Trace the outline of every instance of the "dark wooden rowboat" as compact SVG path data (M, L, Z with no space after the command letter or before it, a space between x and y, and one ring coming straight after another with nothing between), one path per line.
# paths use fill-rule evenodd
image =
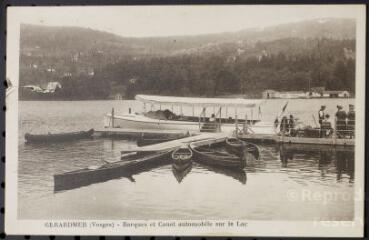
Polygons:
M91 129L87 131L72 132L66 133L50 134L43 134L37 135L26 133L25 135L25 139L27 143L49 143L62 142L78 140L83 139L91 138L93 133L94 133L94 129Z
M95 183L102 182L117 178L124 177L132 178L132 175L147 171L161 166L171 164L171 151L164 151L166 152L146 153L145 155L139 154L136 159L116 161L118 162L109 163L99 166L93 166L78 170L54 175L54 190L55 192L77 188Z
M185 146L177 149L172 152L172 160L175 162L186 162L190 161L193 155L193 153L191 149L189 147Z
M198 145L198 141L190 144L191 150L192 148L194 161L205 164L223 167L230 168L234 168L243 169L246 164L244 160L240 157L234 154L227 152L222 143L216 143L209 146L209 145L204 146Z
M259 159L260 154L259 147L256 145L252 143L243 141L237 138L227 138L225 142L225 146L228 152L235 154L238 156L243 157L245 154L245 152L253 154L256 159Z
M181 171L187 168L191 163L191 161L193 154L192 150L187 146L184 146L177 149L172 152L173 167L179 171Z

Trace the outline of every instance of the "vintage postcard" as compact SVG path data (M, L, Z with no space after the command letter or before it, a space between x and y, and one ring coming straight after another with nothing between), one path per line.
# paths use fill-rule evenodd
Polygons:
M365 60L365 5L162 5L158 6L115 6L7 7L7 20L6 165L5 234L92 235L265 236L363 237L364 186Z

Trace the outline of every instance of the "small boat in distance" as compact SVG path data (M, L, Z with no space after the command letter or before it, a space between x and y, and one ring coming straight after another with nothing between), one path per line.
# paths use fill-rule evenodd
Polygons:
M228 152L225 148L223 143L217 143L209 145L201 146L198 145L199 142L191 142L190 145L191 150L192 148L194 161L205 164L217 166L221 167L232 168L242 169L247 165L244 159L234 154Z
M94 129L91 129L87 131L70 132L68 133L64 133L50 134L52 133L44 134L37 134L39 135L27 133L25 135L25 139L27 143L52 143L70 141L91 138L93 133L94 133Z

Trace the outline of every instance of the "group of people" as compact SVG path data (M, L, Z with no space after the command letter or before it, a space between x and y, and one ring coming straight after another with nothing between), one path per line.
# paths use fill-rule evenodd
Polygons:
M346 113L341 105L337 105L337 111L335 115L336 119L335 125L337 137L341 137L340 138L348 136L348 137L352 138L354 137L355 123L355 114L354 105L350 103L349 107L349 111ZM326 106L322 105L318 113L320 128L320 137L324 137L329 136L332 132L332 125L329 119L330 118L329 114L325 113Z
M281 120L281 122L279 126L280 128L280 132L284 132L283 133L292 135L292 131L294 130L295 126L295 119L293 115L291 113L288 119L287 116L283 116ZM279 123L278 119L277 117L274 123L275 127L276 128L277 128Z

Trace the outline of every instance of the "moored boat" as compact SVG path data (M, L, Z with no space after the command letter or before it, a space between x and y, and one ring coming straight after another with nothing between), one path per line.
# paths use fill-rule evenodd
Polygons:
M116 178L123 177L127 177L131 179L132 175L151 170L151 169L166 165L171 163L171 151L164 151L166 152L146 153L143 155L137 155L135 159L131 156L129 161L125 160L121 160L116 162L111 163L107 163L100 166L92 166L82 169L78 170L54 175L54 191L59 191L72 189L88 185L95 183L102 182Z
M225 146L228 152L235 154L238 156L243 157L247 151L247 153L249 153L253 154L256 159L259 159L260 154L259 147L255 144L248 142L246 142L237 138L227 138L225 142Z
M174 162L187 162L192 159L193 153L192 151L188 146L184 146L177 149L172 152L172 158Z
M199 145L198 142L194 142L189 145L193 152L193 157L194 161L205 164L223 167L243 169L246 165L246 162L240 157L234 154L227 152L225 148L223 143L218 143L210 145Z
M180 171L188 167L191 163L191 161L193 154L192 150L187 146L183 146L177 149L172 152L173 167Z
M50 134L52 133L44 134L39 134L39 135L27 133L25 135L25 139L27 143L50 143L61 142L77 140L91 138L93 133L94 133L94 129L91 129L87 131L83 131L73 132L64 133Z
M250 113L253 113L253 108L260 107L263 100L215 98L202 98L180 97L159 96L145 95L137 95L136 99L144 104L144 112L132 114L113 114L113 112L106 115L106 127L119 127L140 129L183 130L194 132L202 131L207 132L211 131L218 132L232 132L243 125L247 125L247 130L253 133L268 134L275 134L275 129L273 123L269 123L263 122L259 119L254 119L250 118L246 119L237 118L237 112L235 116L228 116L228 108L236 109L250 109ZM146 105L153 106L158 106L161 110L154 111L146 111ZM184 115L182 108L192 108L192 115ZM173 112L174 107L179 107L181 111L178 115ZM166 109L161 111L162 106L171 106L172 111ZM209 107L213 110L214 114L209 114ZM198 109L202 109L200 114L196 113Z

